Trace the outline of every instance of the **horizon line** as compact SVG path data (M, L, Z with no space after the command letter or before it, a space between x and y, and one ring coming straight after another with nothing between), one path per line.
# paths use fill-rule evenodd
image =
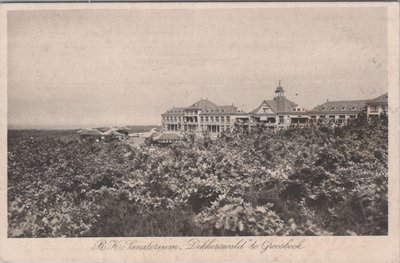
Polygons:
M48 126L34 125L30 126L18 125L9 125L7 126L7 130L75 130L91 128L115 127L130 126L136 127L151 126L162 126L161 124L155 125L157 124L149 124L131 125L127 124L125 125L92 125L72 126L74 125L69 126L65 126L61 125L57 126Z

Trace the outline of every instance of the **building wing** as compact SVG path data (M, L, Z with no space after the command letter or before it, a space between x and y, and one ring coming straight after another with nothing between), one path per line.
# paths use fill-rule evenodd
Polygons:
M368 101L366 100L351 100L349 101L328 101L322 104L317 106L310 111L311 114L356 114L361 111L364 110Z

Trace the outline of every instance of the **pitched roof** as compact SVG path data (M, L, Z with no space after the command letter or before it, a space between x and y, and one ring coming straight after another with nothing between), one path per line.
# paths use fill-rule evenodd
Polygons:
M207 99L202 99L187 107L178 107L180 108L175 107L167 111L163 114L161 115L183 116L185 110L201 110L202 114L214 114L219 113L217 114L236 113L243 113L243 111L239 110L238 112L239 108L233 105L219 106L212 102Z
M214 114L221 114L238 113L239 108L233 105L230 105L226 106L218 106L214 108L210 109L203 110L201 114L201 115ZM243 113L242 111L239 112Z
M293 109L299 105L291 101L284 97L279 97L272 100L265 100L254 110L249 113L254 114L256 114L264 104L267 104L273 112L280 114L279 113L295 112Z
M100 132L104 132L108 130L113 129L113 127L109 126L107 127L99 127L94 129L96 129L100 131Z
M356 113L361 111L365 108L367 101L365 100L350 100L348 101L328 101L322 104L317 106L310 111L310 113Z
M175 133L161 133L161 134L153 138L155 141L172 140L179 140L180 138L179 134Z
M87 129L83 130L81 133L80 131L80 135L96 136L102 136L103 134L103 133L96 129Z
M384 104L382 105L388 104L388 93L386 93L378 97L367 102L368 105L375 105Z
M160 135L161 133L151 130L153 131L151 131L147 133L143 136L144 138L151 139L156 137Z
M103 133L105 135L124 135L120 133L119 133L116 128L112 128L108 130Z
M207 99L201 99L201 100L197 102L186 108L187 109L199 109L203 111L208 110L214 109L218 107L217 105Z
M183 107L174 107L171 109L166 111L163 115L167 114L168 115L183 115L184 113L185 108Z
M117 127L116 130L129 131L133 130L129 127L127 126L120 126L122 127Z

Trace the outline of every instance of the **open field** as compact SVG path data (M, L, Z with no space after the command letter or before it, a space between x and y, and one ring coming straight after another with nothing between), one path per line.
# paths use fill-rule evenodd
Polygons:
M70 131L45 132L9 131L8 160L8 237L111 236L275 235L386 235L388 228L387 180L388 134L387 123L385 119L370 123L360 118L349 126L333 130L323 126L303 129L292 129L275 133L265 131L249 134L228 134L215 141L205 138L196 142L190 139L162 148L151 146L132 147L124 142L92 143L81 141Z

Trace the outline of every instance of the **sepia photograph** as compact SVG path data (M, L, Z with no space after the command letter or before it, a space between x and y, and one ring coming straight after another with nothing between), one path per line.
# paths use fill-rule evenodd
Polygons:
M7 14L7 238L148 237L307 236L387 236L389 229L389 116L394 109L390 104L389 71L388 8L383 6L298 7L294 5L270 8L267 3L256 8L241 6L232 8L193 5L170 8L166 5L124 9L60 9L10 10Z

